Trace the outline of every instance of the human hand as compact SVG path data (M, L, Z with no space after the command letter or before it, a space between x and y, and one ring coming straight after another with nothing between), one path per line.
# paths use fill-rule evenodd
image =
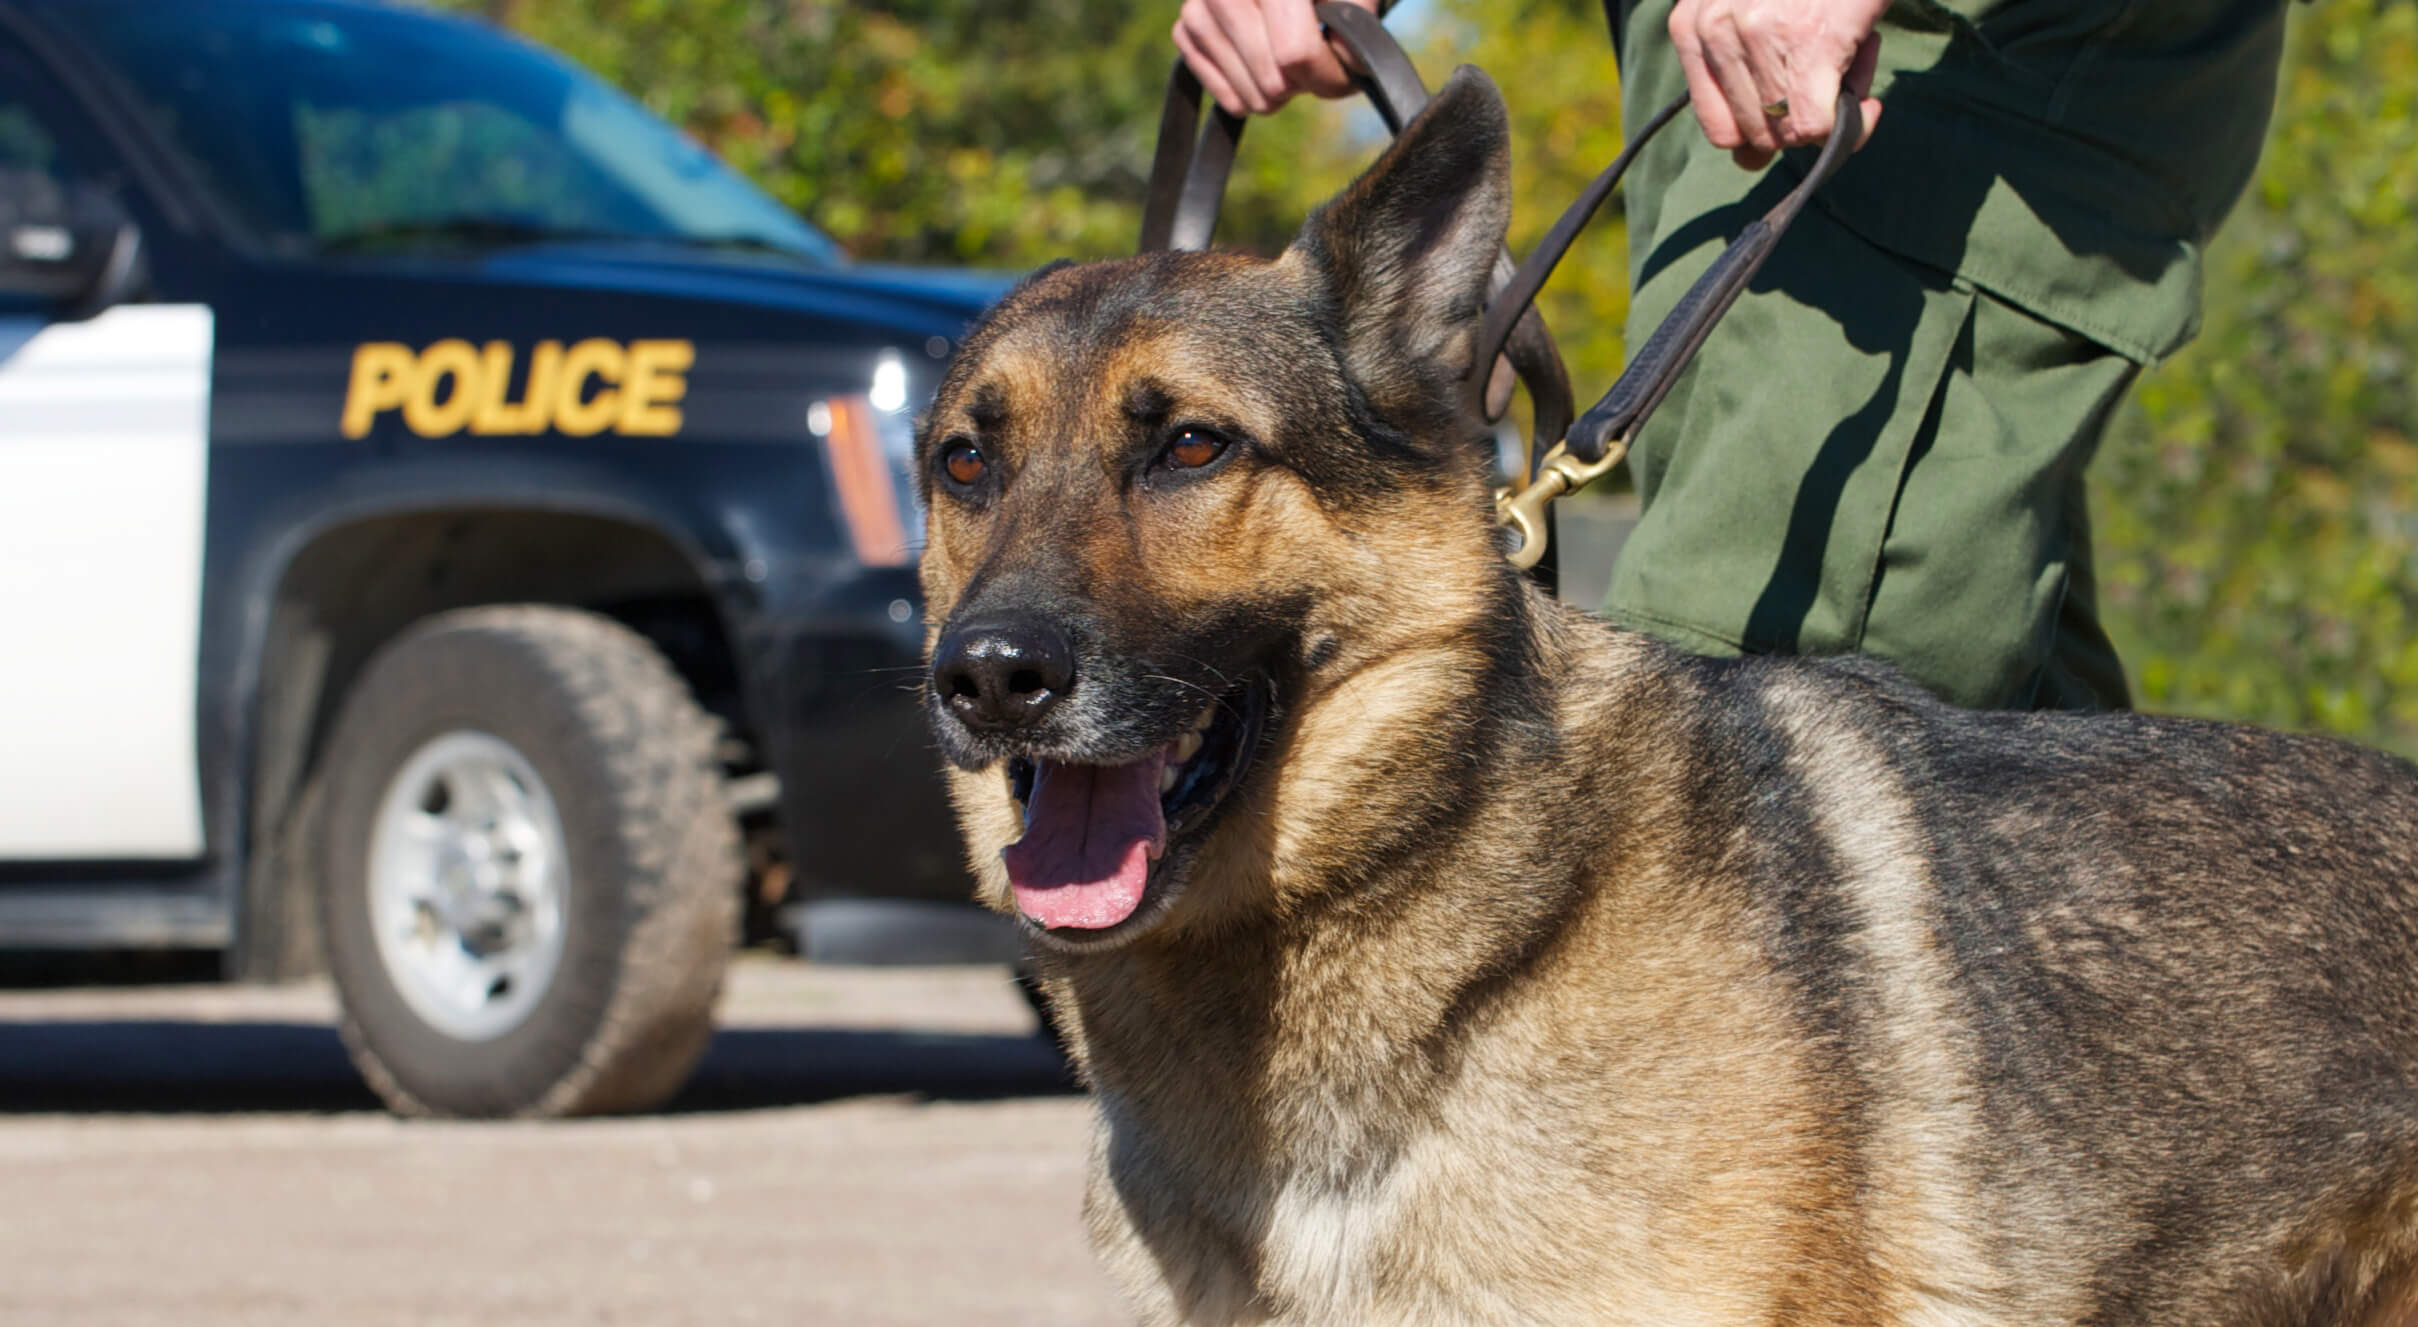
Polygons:
M1222 108L1234 114L1273 112L1299 91L1329 98L1348 96L1357 89L1342 59L1329 44L1313 11L1313 0L1185 0L1172 35L1187 64ZM1347 0L1374 13L1378 0Z
M1863 92L1869 89L1880 44L1874 27L1888 0L1678 0L1666 26L1686 74L1692 107L1711 144L1729 150L1742 168L1761 169L1779 149L1823 142L1832 131L1841 83ZM1882 110L1877 99L1862 97L1862 119L1867 140Z

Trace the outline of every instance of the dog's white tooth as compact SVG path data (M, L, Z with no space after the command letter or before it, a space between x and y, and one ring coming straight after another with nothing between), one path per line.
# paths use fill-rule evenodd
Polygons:
M1204 707L1192 723L1191 728L1196 731L1204 731L1212 725L1215 719L1216 703L1212 702Z
M1164 765L1159 778L1159 791L1163 795L1171 791L1177 782L1179 770L1173 765Z
M1176 763L1188 762L1199 753L1205 740L1199 730L1185 732L1174 742L1174 759Z

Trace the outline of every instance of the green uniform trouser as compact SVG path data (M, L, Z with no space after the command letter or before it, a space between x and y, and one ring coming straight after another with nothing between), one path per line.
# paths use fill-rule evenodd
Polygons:
M1981 292L1877 249L1810 210L1774 255L1756 294L1740 300L1633 448L1630 464L1646 508L1615 569L1610 610L1619 621L1701 652L1878 653L1948 699L1968 706L2122 707L2127 695L2123 671L2095 616L2082 473L2112 407L2136 371L2132 361Z
M1971 707L2123 707L2125 677L2097 616L2082 473L2138 368L2179 346L2196 330L2199 249L2249 177L2270 102L2282 20L2277 0L2026 0L1901 6L1883 26L1882 121L1868 145L1800 218L1633 445L1630 463L1645 509L1614 570L1608 615L1699 652L1875 653L1942 696ZM1797 162L1758 178L1739 170L1684 119L1640 158L1628 189L1633 282L1630 342L1639 345L1724 244L1797 180ZM1652 0L1624 15L1625 103L1633 124L1685 86L1663 30L1670 0Z

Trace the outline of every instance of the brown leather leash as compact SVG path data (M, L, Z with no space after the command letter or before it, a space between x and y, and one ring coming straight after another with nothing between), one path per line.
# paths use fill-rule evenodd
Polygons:
M1201 83L1179 57L1171 73L1144 211L1140 251L1205 249L1209 245L1245 120L1210 104L1207 123L1200 122L1205 99ZM1430 94L1407 55L1374 14L1353 4L1317 4L1316 13L1331 35L1351 51L1366 72L1356 77L1390 133L1397 134L1426 105ZM1576 414L1565 364L1541 317L1525 307L1508 318L1482 363L1491 367L1497 354L1506 356L1531 395L1534 437L1560 438ZM1490 300L1514 280L1516 268L1507 248L1499 257L1489 293ZM1500 416L1505 403L1489 399L1484 413L1490 421Z
M1816 189L1834 174L1862 133L1860 98L1842 87L1833 131L1802 180L1764 215L1743 230L1682 297L1600 400L1574 421L1569 378L1558 348L1533 305L1537 293L1647 142L1687 105L1684 94L1665 105L1568 207L1526 261L1515 264L1507 250L1499 257L1467 381L1488 420L1499 418L1505 404L1486 389L1497 356L1507 358L1532 399L1533 427L1525 476L1497 494L1497 517L1519 540L1505 554L1521 570L1537 569L1551 547L1550 503L1613 470L1720 318L1734 303ZM1245 121L1214 106L1203 124L1204 88L1180 57L1171 71L1144 211L1141 252L1208 247ZM1365 71L1357 81L1394 135L1428 102L1428 92L1407 55L1374 15L1352 4L1322 3L1315 9L1329 36L1343 43Z

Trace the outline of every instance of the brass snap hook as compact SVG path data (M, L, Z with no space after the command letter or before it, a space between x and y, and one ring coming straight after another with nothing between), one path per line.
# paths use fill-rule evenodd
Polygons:
M1496 517L1499 524L1513 528L1520 541L1505 554L1514 567L1524 572L1534 567L1547 552L1548 539L1545 512L1550 502L1597 480L1621 463L1629 447L1626 437L1607 442L1603 456L1595 462L1583 462L1568 451L1566 443L1557 443L1539 464L1534 480L1519 489L1505 488L1496 494Z

